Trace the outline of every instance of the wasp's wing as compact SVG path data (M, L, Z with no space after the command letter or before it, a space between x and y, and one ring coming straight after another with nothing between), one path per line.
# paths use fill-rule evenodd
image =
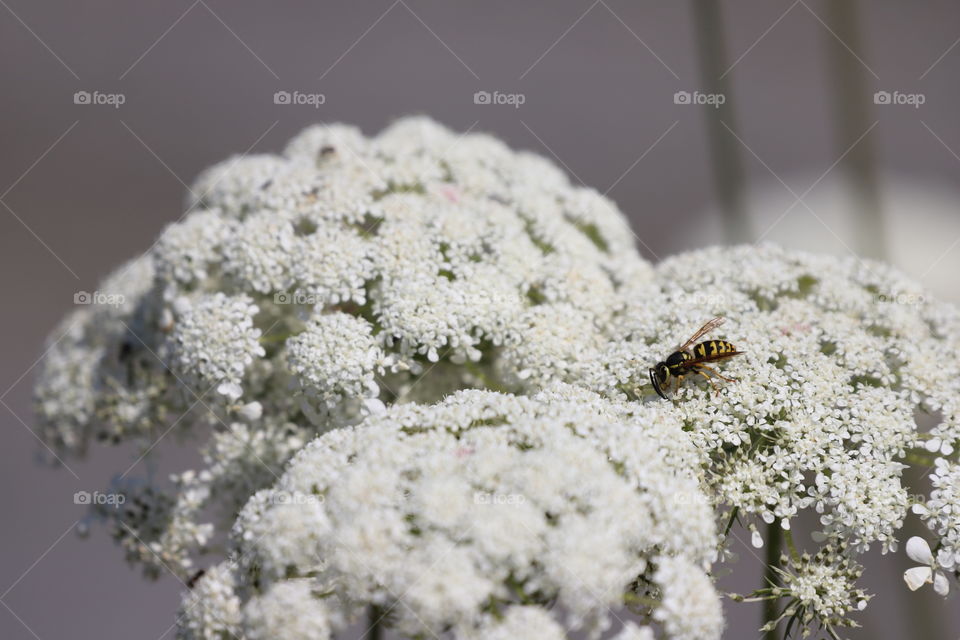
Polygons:
M744 353L744 351L732 351L734 352L719 353L702 357L689 359L682 362L680 366L684 368L692 368L699 364L718 361L733 357Z
M722 317L715 317L707 322L682 345L677 349L680 351L684 351L706 334L722 324L726 319Z

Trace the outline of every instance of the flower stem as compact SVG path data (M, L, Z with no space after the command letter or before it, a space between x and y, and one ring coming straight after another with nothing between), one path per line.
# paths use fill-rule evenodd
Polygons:
M367 615L369 627L365 637L369 640L382 640L384 635L384 630L382 622L384 617L384 614L380 607L373 605L369 607Z
M785 530L783 532L790 555L791 559L795 562L800 561L800 555L798 551L794 542L792 534L792 530Z
M766 561L765 586L770 587L775 586L778 581L778 575L776 570L779 566L783 539L783 530L776 520L767 526L767 537L766 544L767 554ZM771 598L764 603L763 620L764 625L771 623L779 617L778 610L778 598ZM777 631L775 626L765 633L766 640L777 640Z

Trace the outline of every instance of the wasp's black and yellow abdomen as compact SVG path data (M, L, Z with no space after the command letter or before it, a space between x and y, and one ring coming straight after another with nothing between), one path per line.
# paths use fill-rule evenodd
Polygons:
M730 353L737 351L736 347L728 341L720 340L709 340L696 344L692 350L694 358L703 358Z

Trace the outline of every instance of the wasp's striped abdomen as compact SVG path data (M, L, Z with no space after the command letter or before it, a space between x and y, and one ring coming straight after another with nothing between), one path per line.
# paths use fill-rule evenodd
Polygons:
M736 351L736 347L730 342L722 340L709 340L696 344L692 349L694 358L703 358L728 353L732 353Z

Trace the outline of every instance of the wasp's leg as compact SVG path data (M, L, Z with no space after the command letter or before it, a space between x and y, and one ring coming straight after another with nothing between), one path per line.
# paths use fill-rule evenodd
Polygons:
M682 381L685 376L683 375L677 375L673 377L676 381L676 388L673 393L679 392L682 382Z
M713 379L705 373L698 367L693 369L693 371L706 379L710 384L714 391L719 392L719 388Z
M738 380L734 378L724 376L714 369L708 366L704 365L698 365L697 370L699 373L701 370L705 370L718 377L726 381L731 382L737 382Z

